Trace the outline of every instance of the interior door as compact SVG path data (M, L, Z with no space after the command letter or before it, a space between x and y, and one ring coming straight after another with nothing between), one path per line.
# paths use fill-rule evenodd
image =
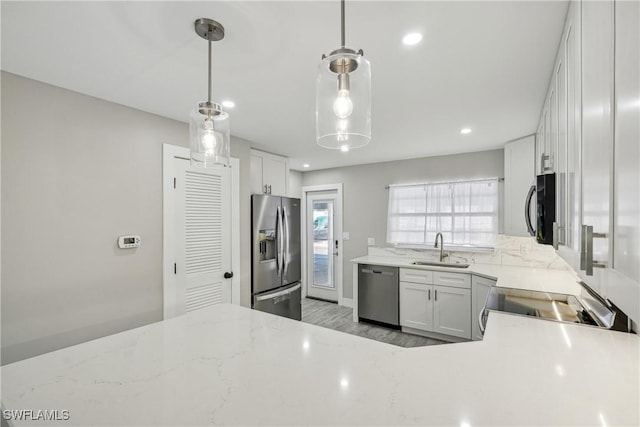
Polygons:
M337 236L335 211L337 207L337 191L327 191L326 192L308 193L307 198L306 220L307 228L307 296L330 301L338 302L338 295L336 283L336 268L338 251L342 249L338 247L339 243Z
M231 190L230 167L208 168L191 167L189 160L175 159L176 180L175 187L177 193L176 202L177 257L173 272L177 275L177 314L181 314L220 303L231 301L231 282L224 274L231 271Z

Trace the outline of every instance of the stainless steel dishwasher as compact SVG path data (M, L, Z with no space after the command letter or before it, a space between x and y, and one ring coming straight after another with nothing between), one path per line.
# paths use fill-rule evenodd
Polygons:
M358 269L358 316L360 320L369 321L376 323L383 323L399 329L399 269L396 267L392 267L373 265L359 264Z

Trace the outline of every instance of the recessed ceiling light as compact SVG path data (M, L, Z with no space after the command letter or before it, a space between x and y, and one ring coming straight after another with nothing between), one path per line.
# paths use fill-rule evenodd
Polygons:
M307 163L305 163L304 165L303 163L303 168L308 168L311 166Z
M403 37L402 42L406 45L415 45L419 43L422 39L422 34L418 33L411 33L407 34Z
M222 102L223 107L230 108L234 108L235 106L235 102L228 100L226 100Z
M472 131L472 129L470 128L463 128L460 130L460 134L470 134Z
M345 144L340 147L340 148L342 152L348 152L349 150L349 146L346 144Z

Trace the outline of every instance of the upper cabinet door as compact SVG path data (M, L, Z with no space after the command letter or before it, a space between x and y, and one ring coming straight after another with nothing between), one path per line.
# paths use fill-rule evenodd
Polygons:
M256 150L251 150L250 178L251 194L265 194L277 196L287 196L289 176L288 158L287 158Z
M615 103L614 198L613 233L614 245L613 268L614 274L609 282L608 293L613 301L638 322L640 314L640 191L638 187L640 176L638 161L640 157L640 13L640 3L636 1L618 1L615 6Z
M270 195L287 196L287 184L288 176L287 163L286 159L273 156L265 156L263 159L263 183L269 186L268 191Z
M250 185L252 194L262 194L267 192L264 186L262 177L263 173L262 157L257 155L251 154L250 159Z
M614 235L615 243L614 268L637 282L640 281L640 195L638 187L640 176L638 161L640 157L640 54L640 2L616 2L616 51L615 74L616 95L615 158L615 169L614 180L616 184L614 194L614 204L616 208L614 222Z
M504 150L504 171L505 175L504 188L504 220L505 234L513 236L529 236L524 213L526 197L531 185L535 183L535 172L533 159L535 155L535 136L529 136L524 138L506 143ZM532 218L535 218L535 214L532 214Z
M580 59L580 2L571 2L568 17L565 34L567 89L567 107L566 188L566 197L567 203L566 207L565 246L569 249L566 259L577 271L580 245L581 207L581 194L580 187L581 183L580 168L581 136L581 88Z
M555 131L556 141L556 147L554 157L554 163L556 175L556 221L560 227L559 232L558 240L560 244L566 245L566 206L567 166L567 78L565 61L566 45L566 41L563 37L555 73L556 93L556 127Z
M593 232L607 234L606 238L595 238L593 242L593 257L596 261L609 263L611 234L610 225L612 173L613 135L614 41L614 1L584 1L582 5L582 172L582 224L593 226ZM607 296L603 269L594 269L594 276L586 278L587 282L597 289L602 295Z

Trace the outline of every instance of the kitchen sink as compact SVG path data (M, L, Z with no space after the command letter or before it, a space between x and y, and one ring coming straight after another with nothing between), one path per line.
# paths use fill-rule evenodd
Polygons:
M412 263L413 265L426 266L444 267L453 268L468 268L470 264L458 263L439 262L431 261L416 261Z

